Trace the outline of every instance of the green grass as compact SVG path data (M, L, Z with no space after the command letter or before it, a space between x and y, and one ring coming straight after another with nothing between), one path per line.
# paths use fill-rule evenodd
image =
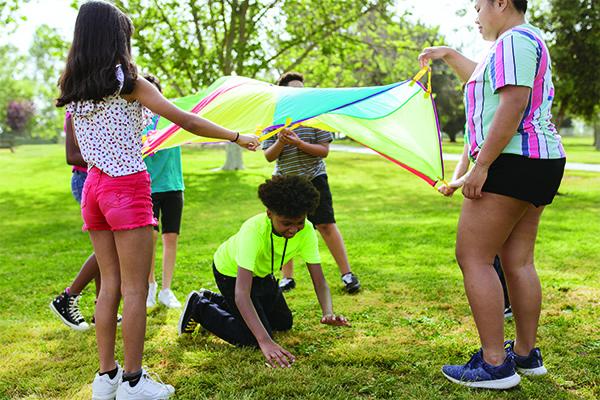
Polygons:
M600 164L600 151L595 150L593 143L593 137L563 137L562 139L567 155L567 162L581 163ZM460 154L463 150L463 141L462 137L458 137L456 143L450 143L447 138L444 138L443 149L444 153L455 154Z
M545 211L536 248L537 264L545 294L538 340L550 373L538 380L524 379L518 388L504 392L475 391L449 384L438 371L442 364L464 362L479 343L453 255L456 224L461 201L460 196L447 200L414 176L380 158L353 154L332 153L328 165L338 223L346 241L351 262L365 288L358 296L343 295L337 270L327 250L323 250L324 267L333 292L335 310L349 317L352 328L335 328L319 325L319 309L306 270L297 267L298 288L287 297L295 317L294 329L275 338L298 358L293 368L284 371L267 369L258 350L235 348L211 336L198 335L181 339L176 336L177 311L157 308L149 313L144 363L177 389L177 399L256 399L285 398L324 399L595 399L600 397L600 186L600 174L567 172L556 202ZM90 397L92 380L97 367L94 330L79 334L63 326L48 309L49 300L67 286L92 248L86 235L81 232L81 217L69 191L70 174L61 145L19 147L16 154L0 151L0 305L0 399L74 399ZM210 267L213 251L247 218L262 211L255 189L272 171L259 154L245 154L246 170L238 173L210 172L222 164L224 154L218 150L184 149L186 200L174 289L182 301L189 290L201 287L214 288ZM81 300L85 316L93 313L93 291L91 287ZM514 322L506 323L507 337L514 336ZM122 361L122 347L119 339L118 358Z

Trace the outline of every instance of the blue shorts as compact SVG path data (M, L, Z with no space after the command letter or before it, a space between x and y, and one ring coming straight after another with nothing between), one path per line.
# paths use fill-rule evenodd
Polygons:
M74 170L72 174L71 181L71 187L73 196L78 203L81 204L81 201L84 184L86 180L88 173L82 171Z

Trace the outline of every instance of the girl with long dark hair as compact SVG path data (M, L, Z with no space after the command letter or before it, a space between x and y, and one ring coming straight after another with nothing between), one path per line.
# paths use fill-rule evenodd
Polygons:
M91 1L82 5L78 13L73 40L64 71L60 79L60 95L56 106L66 106L71 116L76 139L89 170L82 197L83 229L89 232L100 269L102 284L96 308L96 333L100 367L92 385L93 399L166 399L174 393L174 387L152 380L141 367L146 325L146 299L148 288L147 282L153 249L152 228L156 223L152 209L150 180L141 153L141 133L150 122L154 112L198 135L229 140L253 151L258 145L257 138L231 131L175 107L149 82L139 76L131 55L131 36L134 29L129 18L112 4L102 1ZM115 361L116 316L121 296L123 297L123 316L124 370Z

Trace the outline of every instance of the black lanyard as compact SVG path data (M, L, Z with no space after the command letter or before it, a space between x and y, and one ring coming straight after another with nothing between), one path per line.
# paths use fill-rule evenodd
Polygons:
M274 278L274 246L273 233L272 230L270 235L271 245L271 274ZM288 240L286 237L283 252L281 260L280 269L281 270L283 266L288 242Z

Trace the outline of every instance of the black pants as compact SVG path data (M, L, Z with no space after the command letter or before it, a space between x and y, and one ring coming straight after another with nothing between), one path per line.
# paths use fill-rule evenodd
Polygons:
M257 341L243 319L235 303L235 289L236 279L219 273L213 263L213 272L218 287L221 293L210 293L206 296L199 299L194 306L192 313L194 320L207 330L229 343L240 346L258 346ZM293 321L292 314L278 285L271 275L264 278L253 277L251 296L252 302L261 321L270 336L275 331L283 331L291 329Z
M504 300L505 305L503 306L506 308L510 307L510 302L506 283L504 274L502 268L500 258L496 256L493 264L496 271L498 275L503 288Z

